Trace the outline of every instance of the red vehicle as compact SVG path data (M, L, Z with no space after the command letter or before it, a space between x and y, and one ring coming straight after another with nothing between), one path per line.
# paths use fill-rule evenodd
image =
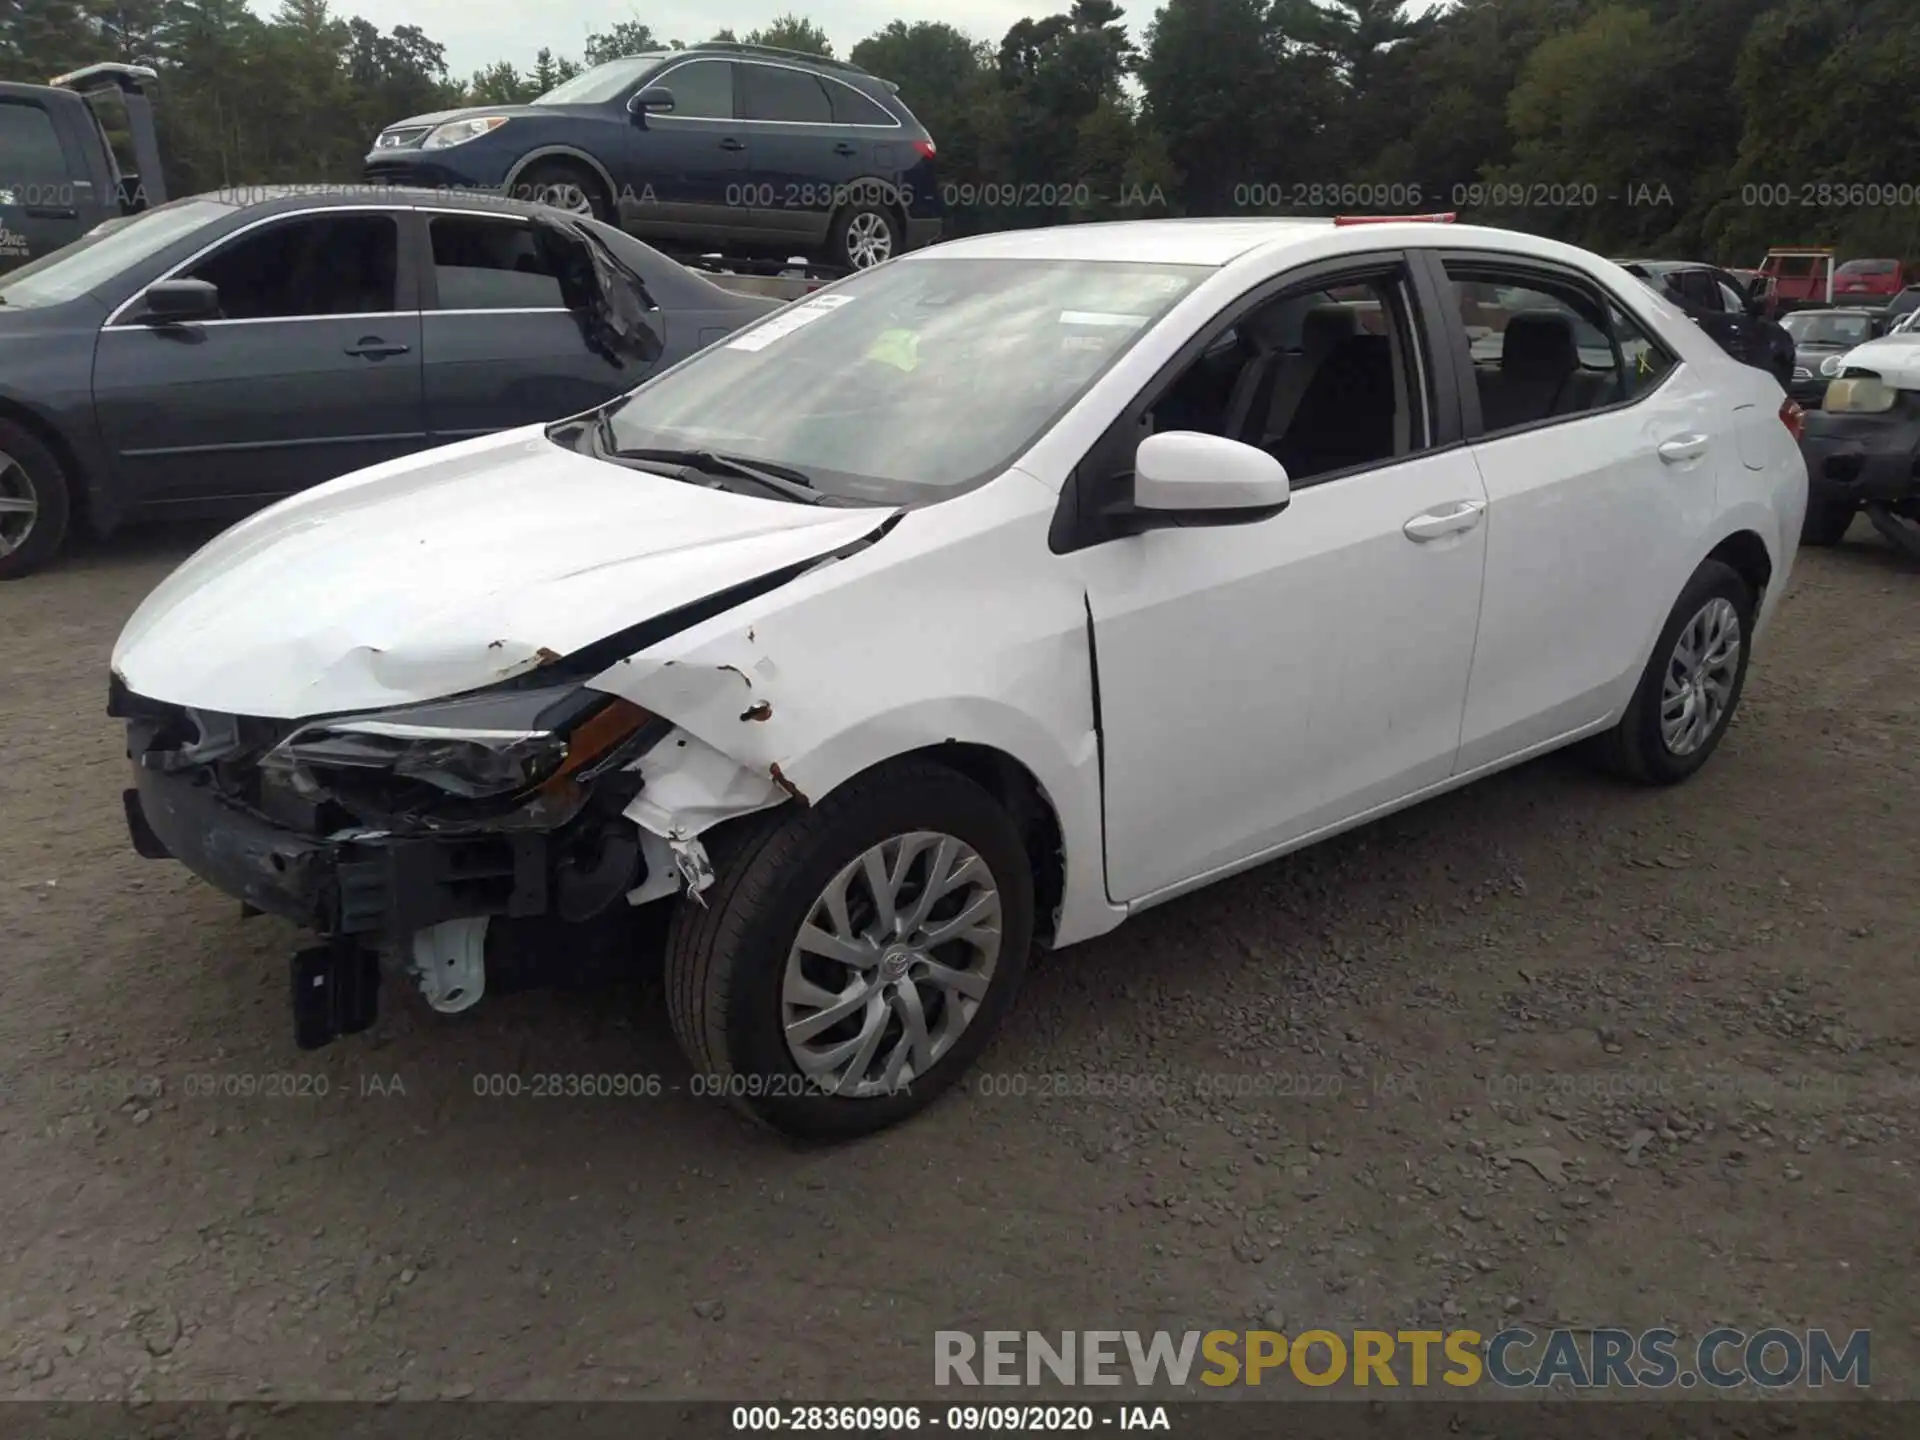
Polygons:
M1902 262L1894 258L1851 259L1841 264L1835 274L1833 289L1837 303L1862 300L1884 302L1899 294L1907 278Z
M1759 269L1771 282L1776 314L1810 306L1828 306L1834 303L1835 254L1831 247L1776 247L1768 252Z

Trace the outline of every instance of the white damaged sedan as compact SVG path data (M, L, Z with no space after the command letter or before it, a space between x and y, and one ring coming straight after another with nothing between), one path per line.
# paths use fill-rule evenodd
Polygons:
M1415 218L1363 225L1321 220L1149 221L956 240L854 275L656 377L599 412L450 446L325 483L240 523L190 558L140 606L113 651L110 711L128 722L133 844L317 935L293 963L297 1037L310 1047L370 1023L383 971L408 971L436 1010L466 1009L507 970L552 963L644 914L664 918L670 1020L704 1087L791 1134L838 1137L877 1129L920 1108L968 1067L1016 997L1031 946L1081 942L1168 898L1576 740L1634 780L1671 784L1696 771L1721 741L1794 558L1808 490L1795 405L1614 264L1547 239Z

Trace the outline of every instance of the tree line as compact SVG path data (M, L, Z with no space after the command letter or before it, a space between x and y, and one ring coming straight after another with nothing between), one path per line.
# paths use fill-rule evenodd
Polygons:
M1074 0L1066 11L1016 23L995 43L938 21L895 21L854 45L846 58L892 80L938 142L941 183L954 232L1125 216L1447 211L1573 241L1603 251L1751 263L1771 244L1835 244L1848 254L1920 258L1920 11L1914 0L1452 0L1415 15L1404 0L1168 0L1135 30L1114 0ZM381 27L320 0L285 0L267 17L240 0L0 0L0 77L31 80L107 58L154 64L162 74L156 108L172 194L239 184L356 179L373 135L397 118L459 105L523 102L597 62L645 49L679 47L636 17L589 36L576 56L542 48L530 69L502 61L463 78L450 74L443 46L415 26ZM791 14L756 32L712 36L832 55L819 25Z

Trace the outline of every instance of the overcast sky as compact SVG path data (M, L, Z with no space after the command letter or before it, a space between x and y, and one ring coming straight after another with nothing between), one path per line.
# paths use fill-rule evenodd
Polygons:
M514 0L333 0L336 14L361 14L384 29L413 23L445 47L451 73L460 77L502 58L526 68L541 47L578 59L588 33L624 19L642 19L662 39L701 40L724 27L743 34L791 11L811 19L825 30L838 55L845 57L856 43L893 20L941 19L995 44L1019 18L1049 14L1066 8L1067 0L1036 4L1020 0L821 0L721 0L642 0L545 0L534 6ZM1138 35L1157 6L1150 2L1140 9L1126 5L1128 26ZM270 14L274 0L255 0L255 8Z

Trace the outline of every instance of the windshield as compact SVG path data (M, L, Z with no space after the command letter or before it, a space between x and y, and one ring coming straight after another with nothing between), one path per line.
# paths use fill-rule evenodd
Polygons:
M1796 312L1785 317L1781 323L1798 343L1812 345L1852 346L1864 343L1872 338L1872 326L1868 317L1814 312Z
M1897 262L1890 259L1860 259L1846 262L1841 265L1836 273L1842 275L1882 275L1893 274L1897 269Z
M666 57L662 54L644 54L624 57L591 68L534 99L532 104L549 105L596 104L614 100Z
M941 499L1004 470L1210 268L1161 264L926 257L876 267L780 311L637 391L611 411L611 435L619 448L708 449L801 471L821 493L872 503L909 504Z
M130 218L108 220L75 241L0 278L0 302L10 309L63 303L92 290L218 217L230 214L239 207L218 200L193 198L168 203Z

